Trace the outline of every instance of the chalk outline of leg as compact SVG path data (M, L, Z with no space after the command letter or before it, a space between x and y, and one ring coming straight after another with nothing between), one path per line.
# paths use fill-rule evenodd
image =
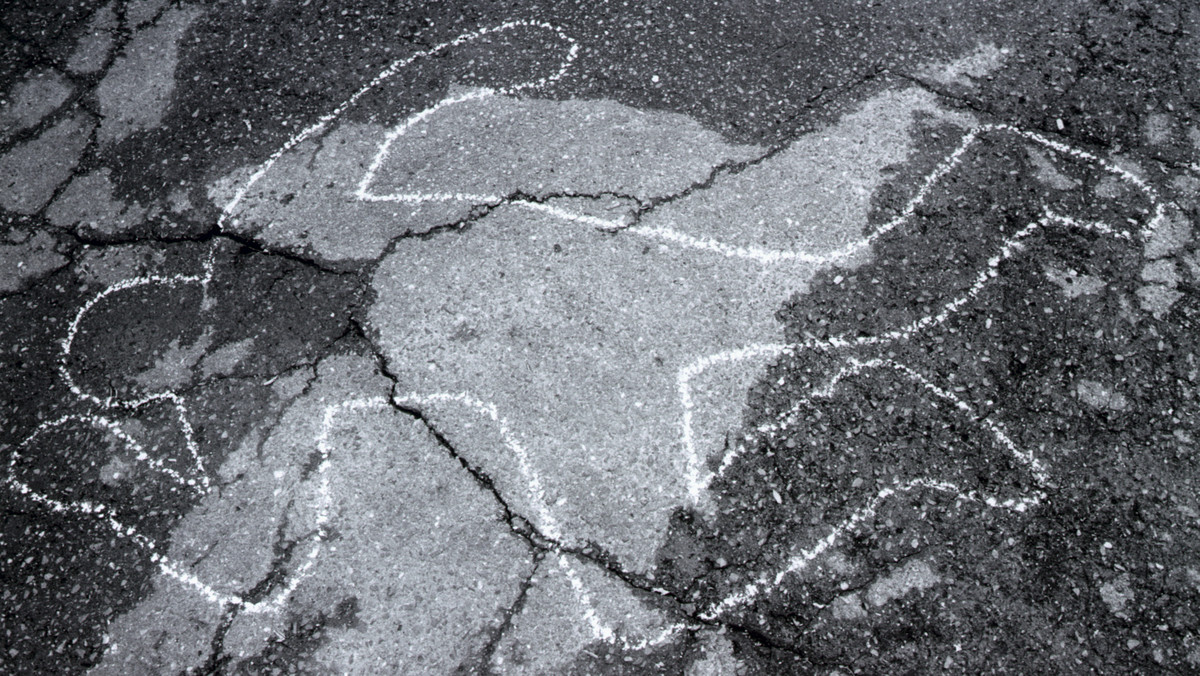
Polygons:
M1092 232L1129 242L1148 239L1165 216L1165 207L1154 188L1132 172L1091 153L1009 125L982 125L968 132L957 150L930 174L899 216L860 241L869 243L907 220L935 183L959 163L964 152L986 131L1003 131L1040 144L1061 154L1099 167L1139 189L1153 207L1153 214L1135 234L1099 221L1086 222L1053 213L1046 207L1043 216L1004 240L998 253L992 257L965 294L943 305L940 311L878 336L846 338L846 334L825 339L788 344L758 344L702 358L679 378L681 397L687 412L690 399L690 380L712 365L753 357L777 358L810 350L833 352L863 346L881 346L905 340L941 324L973 301L992 279L999 277L999 264L1026 249L1023 240L1041 229L1056 226ZM813 560L833 546L843 536L874 515L879 506L889 498L914 491L929 490L954 495L958 501L978 503L986 507L1022 512L1040 503L1051 480L1047 470L1031 451L1022 451L1011 440L999 422L978 418L1000 445L1029 470L1039 488L1026 498L1005 500L960 489L957 485L926 477L895 484L880 491L814 545L795 553L785 567L774 574L761 573L757 579L700 613L703 619L713 620L778 588L789 575L803 571ZM828 384L802 398L776 422L759 427L755 434L778 434L796 422L794 415L804 403L815 397L829 396L841 381L871 368L892 367L932 392L939 398L976 418L969 405L904 364L882 359L859 360L851 354ZM708 472L701 476L698 470L701 462L691 445L689 457L697 471L692 476L697 498L716 475L723 474L744 446L744 442L724 456L717 473ZM848 248L861 246L858 241L833 254L841 259ZM685 414L685 436L689 419Z
M214 258L210 254L200 275L149 275L119 281L103 289L80 307L59 344L61 352L57 367L60 377L77 399L90 407L111 411L136 411L151 403L168 402L175 411L198 478L187 478L163 464L164 458L151 458L140 443L126 432L120 424L103 415L92 413L70 413L42 423L19 443L10 460L2 483L18 494L53 512L96 518L122 539L127 538L148 552L162 574L192 589L208 600L221 607L238 607L241 611L253 614L279 611L301 582L309 576L322 549L332 503L327 472L331 451L328 439L341 412L369 407L388 407L386 398L357 399L325 407L322 427L315 441L320 455L316 533L313 545L305 559L292 573L287 584L262 601L248 602L237 594L220 592L157 550L157 544L121 521L115 510L103 503L81 500L65 502L38 492L16 476L16 468L22 457L21 450L49 431L72 422L82 422L106 431L137 454L136 460L204 496L214 490L204 467L189 418L190 413L182 397L170 390L152 393L134 399L102 398L84 390L77 383L69 367L75 340L87 314L109 297L127 290L157 286L173 288L183 285L199 285L206 294L212 279Z
M939 313L921 318L907 325L877 336L847 338L845 334L822 340L812 340L799 343L758 343L702 357L679 371L677 383L682 410L682 441L687 454L689 494L693 504L697 504L714 475L701 469L704 462L695 446L693 427L692 381L712 367L752 359L771 359L812 350L828 352L864 346L880 346L903 340L940 324L970 303L997 274L996 269L1001 262L1019 253L1023 248L1022 240L1040 229L1054 225L1088 231L1129 240L1133 235L1102 222L1086 222L1056 214L1047 208L1042 218L1026 226L1003 242L998 253L989 260L987 269L980 272L971 288L963 295L945 304ZM879 238L904 224L941 180L960 164L966 152L977 143L981 135L995 132L1011 134L1081 162L1093 164L1127 182L1142 192L1153 206L1153 215L1139 234L1147 238L1164 217L1165 209L1155 189L1138 176L1108 160L1034 132L1025 131L1006 124L982 124L968 131L954 151L925 177L917 191L898 215L869 234L827 254L818 255L800 252L774 262L794 260L826 265L843 261L869 247ZM691 246L730 256L742 256L721 243L682 236Z
M1022 450L1013 442L1002 424L979 416L969 404L902 362L881 358L861 360L849 356L846 367L839 370L825 385L803 397L787 412L788 417L799 412L802 406L814 399L830 399L842 382L870 370L890 369L932 394L940 401L927 402L935 406L947 405L987 431L996 446L1005 451L1030 472L1038 488L1024 496L1003 498L973 490L965 490L955 483L926 477L912 479L881 488L867 503L858 508L814 545L794 555L786 567L772 576L764 572L738 592L727 597L701 614L702 619L713 620L734 609L750 603L763 593L773 591L790 575L803 571L813 560L830 549L843 536L874 515L879 507L889 498L920 490L929 490L954 496L958 502L970 502L994 509L1002 509L1022 513L1041 504L1047 495L1050 479L1043 465L1031 452ZM776 429L781 431L791 425L779 424Z

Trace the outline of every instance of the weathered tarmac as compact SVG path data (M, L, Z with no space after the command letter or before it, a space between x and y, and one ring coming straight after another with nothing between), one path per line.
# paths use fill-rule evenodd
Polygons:
M0 672L64 673L1187 673L1200 669L1200 510L1198 464L1200 361L1200 11L1185 3L821 3L815 6L604 3L206 6L179 0L114 0L61 7L16 4L3 10L0 77L0 447L4 453Z

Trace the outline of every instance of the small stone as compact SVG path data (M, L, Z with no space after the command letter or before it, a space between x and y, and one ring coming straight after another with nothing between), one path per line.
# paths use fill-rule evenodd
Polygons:
M1151 284L1140 288L1136 292L1143 310L1151 313L1157 319L1161 319L1169 312L1171 308L1183 295L1180 291L1161 284Z

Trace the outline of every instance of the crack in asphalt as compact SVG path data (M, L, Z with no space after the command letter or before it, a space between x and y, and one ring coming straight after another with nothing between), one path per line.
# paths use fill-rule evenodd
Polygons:
M736 175L750 168L761 164L785 151L792 146L792 141L771 146L762 155L746 160L726 161L711 168L704 178L694 182L680 191L664 196L653 197L640 204L622 226L608 231L614 233L638 226L644 217L661 207L686 198L698 192L711 188L720 177ZM795 111L786 121L792 121L824 104L826 98L835 93L849 93L888 73L883 67L876 67L863 74L841 85L825 87L797 106Z
M598 568L630 589L653 598L666 598L672 602L669 612L676 617L686 618L687 623L714 626L728 626L722 619L705 619L698 617L696 611L683 608L688 602L667 589L657 586L646 576L628 571L598 545L590 541L580 547L567 544L542 532L532 521L513 507L496 485L494 479L482 468L472 464L465 454L459 450L419 407L399 403L398 398L400 384L399 377L389 368L386 357L371 338L368 331L357 319L351 318L349 323L353 331L372 352L377 372L392 383L387 401L388 406L420 423L442 449L464 469L478 485L490 494L501 510L502 519L511 533L525 542L539 558L548 554L572 556Z
M523 609L528 598L528 594L533 585L533 580L539 570L545 554L536 549L533 553L533 564L529 573L522 582L517 595L512 604L501 613L501 623L491 631L486 643L476 656L460 664L453 673L457 676L471 674L489 674L493 673L490 665L495 653L506 634L512 628L514 619Z
M80 246L98 249L136 244L181 244L185 243L214 244L223 240L236 244L253 253L282 258L323 273L345 277L362 277L364 273L353 266L342 267L325 261L318 257L304 254L288 248L275 246L261 242L250 235L223 230L214 224L200 232L184 234L178 236L160 235L149 236L132 233L127 233L110 236L92 236L79 233L69 228L53 228L60 233Z
M236 618L238 613L235 607L228 606L223 608L219 621L209 644L209 652L204 664L196 670L184 670L180 672L180 676L213 676L221 672L227 664L232 661L232 656L224 655L224 641Z
M519 190L514 190L497 201L471 205L468 215L460 219L421 230L410 229L389 239L381 253L366 266L363 272L368 277L394 252L399 243L407 239L429 240L448 233L464 231L500 208L516 203L536 204L543 205L557 199L585 199L595 201L610 199L628 201L643 206L647 201L636 196L613 191L604 191L593 193L583 193L575 191L560 191L538 195Z
M288 540L283 536L288 526L287 511L285 509L280 523L276 529L276 540L273 544L272 560L269 571L247 591L239 595L247 603L257 603L268 597L273 590L286 578L288 572L287 567L291 560L297 544L308 538L310 534L303 534L295 540ZM221 617L215 630L209 646L210 653L205 665L196 672L187 671L183 673L209 675L218 673L234 658L224 654L224 641L233 624L242 611L243 605L228 604L222 607Z

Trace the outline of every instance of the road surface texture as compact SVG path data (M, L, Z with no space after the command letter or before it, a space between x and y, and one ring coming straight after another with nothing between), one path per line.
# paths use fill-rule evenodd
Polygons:
M1186 0L848 0L717 2L195 2L179 0L12 1L0 10L0 673L132 674L386 673L489 674L1200 673L1200 4Z

